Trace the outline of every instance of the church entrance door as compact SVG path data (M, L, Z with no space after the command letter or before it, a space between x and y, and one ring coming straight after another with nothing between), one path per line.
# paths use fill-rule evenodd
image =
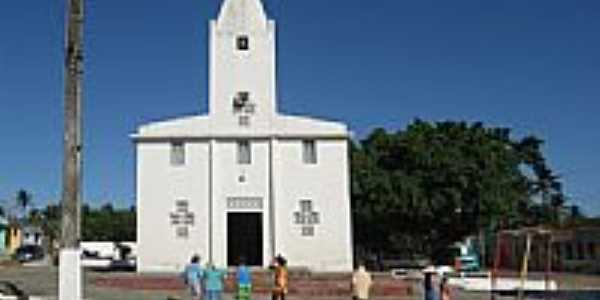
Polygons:
M227 214L227 261L229 266L237 265L240 257L244 257L247 265L252 266L263 266L263 226L262 213L245 213L231 212Z

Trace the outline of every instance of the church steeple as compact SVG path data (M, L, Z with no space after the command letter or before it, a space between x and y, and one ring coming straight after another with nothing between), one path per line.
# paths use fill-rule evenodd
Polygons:
M265 30L267 27L267 19L263 5L261 0L224 0L217 22L217 25L221 30L233 32L246 31Z
M276 114L276 86L275 24L274 20L268 20L261 0L224 0L219 17L211 22L210 71L210 95L209 114L219 117L220 122L235 124L247 124L248 119L253 126L244 126L248 128L262 124L266 126L270 117Z

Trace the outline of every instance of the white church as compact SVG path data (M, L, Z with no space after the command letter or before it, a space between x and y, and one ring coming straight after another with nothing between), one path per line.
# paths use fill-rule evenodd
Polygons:
M303 117L282 115L277 112L276 57L276 29L274 21L268 20L260 0L224 0L218 19L210 21L209 82L209 111L207 115L190 116L142 125L132 137L136 148L137 162L136 179L138 218L138 272L180 272L192 254L200 254L203 262L210 260L222 267L235 265L242 256L250 266L266 267L274 255L281 254L287 258L290 267L305 267L315 271L350 271L352 267L352 246L348 149L349 131L345 124Z

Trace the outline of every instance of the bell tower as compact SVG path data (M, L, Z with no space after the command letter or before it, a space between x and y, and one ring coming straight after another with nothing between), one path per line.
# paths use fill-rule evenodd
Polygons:
M260 0L224 0L217 20L212 20L210 24L210 50L209 59L210 69L209 73L210 91L209 114L218 120L227 123L237 123L241 127L255 121L262 123L267 122L276 114L276 87L275 22L267 19L264 8Z

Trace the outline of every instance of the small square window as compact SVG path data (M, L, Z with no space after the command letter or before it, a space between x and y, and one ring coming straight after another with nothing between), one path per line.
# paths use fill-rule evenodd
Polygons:
M317 153L316 144L314 140L304 140L303 143L303 162L306 164L316 164L317 162Z
M172 166L181 166L185 164L185 144L182 142L172 142L171 145L170 158L170 162Z
M580 241L577 245L577 259L580 260L584 260L585 258L585 248L583 243L581 242Z
M177 200L176 203L176 210L179 211L187 211L189 206L188 201L186 200Z
M310 226L306 226L302 227L302 236L314 236L314 227Z
M249 141L238 141L237 146L237 156L238 164L251 164L252 158L251 145Z
M299 212L295 212L294 215L294 223L297 224L302 224L303 222L303 215Z
M236 42L237 49L241 51L245 51L249 50L249 40L248 36L244 35L240 36L238 36Z
M596 247L595 243L591 242L588 245L589 255L590 259L594 259L593 260L597 259L597 256Z
M310 200L301 200L300 203L301 212L306 213L312 212L312 201Z
M310 215L310 216L309 224L319 224L320 222L319 217L319 213L315 212L312 212Z
M573 245L569 243L570 244L565 244L566 260L573 260L574 258L574 254Z
M176 230L176 236L179 238L188 238L189 234L189 231L187 227L178 227Z
M246 127L250 126L250 117L248 116L240 116L239 119L239 126Z
M173 225L180 225L181 223L181 219L179 215L180 214L175 213L171 213L170 216L172 226Z

